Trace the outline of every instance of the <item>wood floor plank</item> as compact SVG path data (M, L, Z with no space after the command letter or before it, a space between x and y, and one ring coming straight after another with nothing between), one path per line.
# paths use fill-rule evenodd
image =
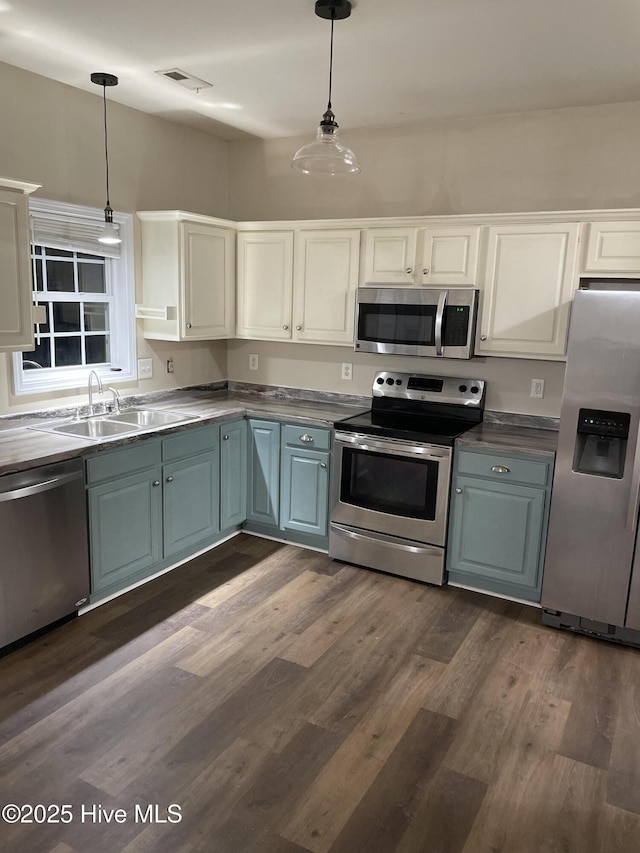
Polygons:
M416 656L404 666L345 741L328 762L310 787L305 798L290 821L280 834L284 837L316 853L326 853L346 824L350 815L361 800L406 731L419 709L432 680L435 662Z
M640 685L624 684L619 692L619 702L615 733L610 762L608 778L607 802L613 806L640 814Z
M416 820L416 811L426 788L430 785L455 735L456 722L450 718L420 709L360 802L352 812L347 822L330 849L330 853L368 853L375 850L394 851L411 824Z
M617 714L618 698L617 694L600 694L585 690L581 695L580 701L573 702L565 728L562 742L558 750L560 754L586 764L605 769L609 767Z

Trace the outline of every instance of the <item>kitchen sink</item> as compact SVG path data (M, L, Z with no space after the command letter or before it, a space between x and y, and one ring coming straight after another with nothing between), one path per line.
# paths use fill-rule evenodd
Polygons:
M111 414L105 417L107 421L125 424L131 424L148 429L156 427L170 426L183 423L199 420L198 417L183 414L178 412L158 410L133 409L125 412Z
M119 436L140 431L141 427L133 424L121 423L107 419L99 418L94 418L81 421L69 422L48 427L47 431L55 433L92 439L97 440Z
M173 411L158 410L132 409L127 411L91 417L81 420L69 420L52 422L40 425L30 425L30 429L98 441L102 441L126 435L157 430L167 427L198 421L201 417Z

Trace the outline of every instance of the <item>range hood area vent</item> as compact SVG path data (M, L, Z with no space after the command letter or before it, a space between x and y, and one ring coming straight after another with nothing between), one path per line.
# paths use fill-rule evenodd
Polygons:
M154 72L163 76L192 91L198 91L205 88L211 88L213 84L207 82L178 68L172 68Z

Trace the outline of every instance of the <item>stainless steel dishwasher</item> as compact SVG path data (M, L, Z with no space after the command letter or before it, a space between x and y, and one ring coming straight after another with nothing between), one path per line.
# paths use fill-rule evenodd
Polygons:
M87 515L82 460L73 460L0 477L0 648L77 611L88 599L90 586L88 552Z

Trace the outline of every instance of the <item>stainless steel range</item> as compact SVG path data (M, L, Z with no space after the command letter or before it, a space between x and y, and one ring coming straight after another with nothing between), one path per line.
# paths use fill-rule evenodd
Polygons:
M485 384L482 380L382 371L374 377L371 410L335 423L335 457L329 547L330 557L433 584L443 584L452 458L455 438L483 420Z

